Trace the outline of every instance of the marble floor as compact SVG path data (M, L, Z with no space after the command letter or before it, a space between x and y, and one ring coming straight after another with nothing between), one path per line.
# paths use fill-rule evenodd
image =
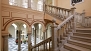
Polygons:
M8 47L9 45L8 49L10 50L7 51L18 51L18 46L15 41L15 38L9 38L8 41ZM24 44L23 42L21 45L21 51L28 51L28 43ZM31 36L32 47L33 45L34 47L34 40L35 40L33 36ZM36 44L37 44L42 41L44 41L38 38L36 38Z
M9 38L8 41L8 47L9 45L8 49L10 50L7 51L18 51L18 46L15 42L15 39L13 38ZM28 44L26 43L27 44L22 43L21 46L21 51L28 51Z

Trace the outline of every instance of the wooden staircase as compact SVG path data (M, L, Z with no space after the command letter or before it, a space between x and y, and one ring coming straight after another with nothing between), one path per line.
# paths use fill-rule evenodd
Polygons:
M64 44L64 48L70 51L91 51L91 30L84 28L79 28L81 29L77 29L76 31L77 32L72 34L74 35L69 38L71 39L68 39L67 43Z

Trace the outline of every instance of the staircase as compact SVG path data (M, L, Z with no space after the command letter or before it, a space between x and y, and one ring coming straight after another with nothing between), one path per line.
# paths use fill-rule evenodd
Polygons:
M61 19L59 20L63 20L61 21L63 22L58 25L56 25L56 21L54 19L53 24L51 27L52 29L52 37L49 38L39 43L33 47L32 46L31 51L36 51L36 47L37 49L37 51L91 51L91 29L89 28L83 28L82 26L83 24L82 23L84 22L82 18L80 19L79 18L79 17L77 19L77 16L79 16L78 14L76 17L75 11L74 8L75 10L74 6L73 8L70 9L72 10L57 7L53 6L50 6L46 5L46 13L47 13L52 16L59 18ZM83 17L84 14L83 14L81 15L80 16ZM41 47L39 46L42 46L42 49L40 49ZM55 15L57 16L54 16ZM66 15L68 16L65 16ZM77 28L78 27L80 28ZM50 45L47 45L48 44Z
M84 28L78 28L77 30L76 28L76 33L73 33L73 36L70 37L70 39L68 39L67 43L64 44L64 48L68 50L65 51L91 51L91 30Z

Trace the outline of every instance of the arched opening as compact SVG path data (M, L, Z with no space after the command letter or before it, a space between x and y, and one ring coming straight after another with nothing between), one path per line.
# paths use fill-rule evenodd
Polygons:
M46 30L47 28L46 33L46 38L48 38L52 36L51 33L52 35L52 27L51 29L52 23L48 23L46 26Z
M43 28L42 24L38 23L36 23L32 25L32 33L31 38L32 46L33 46L44 40L44 39L43 35L44 36L43 32Z
M28 30L27 25L22 22L15 22L12 24L11 25L8 29L9 34L8 43L9 48L8 46L9 50L7 51L19 51L17 50L22 51L28 51L28 36L27 32Z

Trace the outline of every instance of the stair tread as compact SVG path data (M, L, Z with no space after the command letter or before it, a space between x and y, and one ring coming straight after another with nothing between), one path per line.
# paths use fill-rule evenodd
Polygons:
M75 32L76 35L76 33L83 34L91 34L91 33L87 33L79 32Z
M91 38L87 37L77 36L71 36L74 37L86 39L91 39Z
M76 28L76 30L91 30L91 28Z
M77 49L80 51L91 51L90 49L88 49L81 47L74 45L66 43L65 45L72 48Z
M75 40L69 39L69 41L71 41L83 44L90 45L91 47L91 43L84 42Z

